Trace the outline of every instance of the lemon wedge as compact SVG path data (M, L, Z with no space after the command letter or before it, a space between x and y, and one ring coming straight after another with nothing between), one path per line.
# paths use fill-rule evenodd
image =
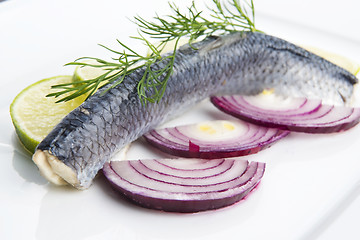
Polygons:
M60 122L62 118L75 108L79 106L85 99L85 96L74 99L66 102L56 103L57 99L48 97L45 96L52 92L51 86L59 84L71 82L72 80L72 76L57 76L41 80L29 86L20 92L15 98L10 106L10 113L12 121L19 139L26 149L32 153L33 153L36 147L39 143L52 129L56 125Z
M72 78L73 82L83 81L98 78L96 77L100 76L108 71L101 67L97 67L89 66L90 65L99 65L99 63L95 60L92 59L88 59L81 62L83 63L90 64L88 65L82 66L80 65L75 68L74 73Z

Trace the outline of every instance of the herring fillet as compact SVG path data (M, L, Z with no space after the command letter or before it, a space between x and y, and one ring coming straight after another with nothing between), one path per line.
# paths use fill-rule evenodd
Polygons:
M173 73L169 80L163 97L159 103L152 103L142 104L137 93L137 84L141 78L145 69L140 68L125 78L122 84L110 89L104 94L99 91L70 113L60 122L38 146L33 158L43 176L55 184L69 184L79 189L87 189L91 184L93 179L105 162L109 160L114 152L138 138L161 123L185 110L207 97L220 94L256 94L267 88L274 89L275 93L290 96L316 97L337 104L346 104L352 96L353 86L357 81L356 77L347 71L303 49L278 38L261 33L251 32L240 32L218 37L210 37L200 42L194 44L195 49L186 45L177 50L174 66ZM156 69L162 67L161 63L152 67ZM153 89L148 89L150 96Z

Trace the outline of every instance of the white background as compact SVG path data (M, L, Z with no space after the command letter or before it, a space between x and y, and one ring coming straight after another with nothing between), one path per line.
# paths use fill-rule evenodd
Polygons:
M268 178L249 201L219 212L200 215L164 215L137 208L123 202L118 202L113 194L104 193L102 180L90 190L80 193L67 188L58 189L48 185L39 175L30 158L18 145L8 112L10 103L17 93L27 85L40 79L62 74L71 74L73 69L62 65L82 56L106 56L107 52L95 45L100 43L109 46L115 45L115 39L128 40L127 36L136 34L136 30L128 19L137 14L149 18L154 12L165 13L167 8L166 0L153 1L139 0L128 1L110 0L96 1L74 0L46 1L42 0L8 0L0 4L0 79L2 86L0 101L1 132L0 137L0 184L2 191L0 198L0 239L50 239L50 235L55 239L155 239L186 237L190 239L221 239L258 239L262 230L268 239L360 239L360 231L357 225L360 221L360 177L358 145L359 130L348 133L330 139L318 138L321 149L312 146L311 139L301 137L298 142L290 140L288 145L296 149L299 142L309 153L313 153L321 160L313 162L307 159L303 162L278 160L283 164L272 171L270 162ZM258 27L271 34L279 35L294 41L309 43L347 56L360 62L360 2L352 0L333 1L299 0L255 0ZM253 221L259 214L258 210L266 206L264 212L274 214L264 216L263 220ZM313 199L303 197L294 187L301 187L299 181L305 184L300 190L307 194L313 194ZM321 159L320 153L330 152L340 159ZM277 183L280 177L285 177L284 187L269 186L269 183ZM236 221L243 222L249 228L237 230ZM284 210L269 211L271 207L280 207L283 200ZM267 155L272 156L284 146L280 145ZM185 6L191 1L179 1L178 5ZM299 156L311 157L311 154L299 153ZM323 166L328 166L328 171L321 171ZM295 226L296 220L292 218L298 218L299 226ZM285 190L295 197L286 195ZM302 169L309 169L303 175ZM179 229L173 226L179 222ZM291 174L289 170L299 170ZM291 205L287 200L295 200ZM175 231L172 236L170 230Z

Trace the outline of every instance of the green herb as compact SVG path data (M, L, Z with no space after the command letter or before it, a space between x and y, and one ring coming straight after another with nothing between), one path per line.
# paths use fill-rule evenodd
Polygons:
M186 13L181 12L179 8L174 4L169 4L173 14L163 17L156 16L153 21L148 21L140 17L135 17L134 21L139 28L139 36L131 37L144 43L149 48L151 53L146 55L140 54L135 51L120 41L117 42L125 49L121 51L116 51L101 45L117 56L114 63L97 58L87 57L81 58L66 65L76 65L83 66L98 67L106 70L105 73L98 77L93 79L58 85L51 87L58 90L58 91L48 95L50 97L62 97L58 102L70 100L84 94L92 95L97 90L100 85L111 84L111 88L121 84L128 75L140 68L144 68L145 72L138 84L137 88L140 99L144 102L158 102L163 95L166 88L167 82L173 71L173 66L176 55L176 49L180 39L186 37L189 41L190 46L194 41L205 38L211 35L222 35L237 31L257 31L254 22L255 15L253 1L249 2L243 0L243 5L237 0L228 1L226 5L219 0L212 0L216 8L208 8L211 14L205 18L202 11L198 11L194 2L187 9ZM175 41L173 52L162 57L161 53L165 46L169 41ZM164 68L157 70L152 69L153 63L165 63ZM96 64L91 64L80 61L85 59L92 59L96 61ZM150 39L157 39L159 42L156 46L150 42ZM153 95L147 95L150 91ZM63 97L65 93L67 97Z

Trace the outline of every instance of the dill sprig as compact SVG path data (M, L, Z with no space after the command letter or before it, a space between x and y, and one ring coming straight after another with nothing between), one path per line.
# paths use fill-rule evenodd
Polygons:
M187 12L183 13L175 4L169 3L172 14L164 17L156 16L152 21L148 21L139 16L135 17L134 20L139 29L139 36L131 37L132 39L142 41L149 49L151 54L140 54L122 42L118 40L117 41L123 49L122 51L117 51L102 45L100 45L118 57L112 58L113 62L91 57L82 57L66 65L77 65L82 67L86 66L98 68L105 70L103 74L93 79L52 86L57 91L47 95L50 97L62 97L57 102L68 101L84 94L91 95L101 86L111 84L103 93L109 89L117 86L123 82L126 77L139 68L145 68L144 73L138 84L137 88L140 99L144 102L158 102L162 97L166 88L167 82L173 71L173 66L176 55L176 49L180 39L186 37L190 46L193 42L207 37L213 35L222 35L238 31L258 31L255 27L255 14L253 1L229 0L226 5L219 0L211 0L216 7L208 8L211 14L205 18L202 11L198 11L193 0L191 7L187 7ZM170 54L162 55L162 51L170 41L175 41L174 48ZM151 66L156 63L163 63L164 67L156 70ZM152 44L150 39L155 39L160 42L156 45ZM95 60L95 63L89 63L81 60L89 60L87 59Z

